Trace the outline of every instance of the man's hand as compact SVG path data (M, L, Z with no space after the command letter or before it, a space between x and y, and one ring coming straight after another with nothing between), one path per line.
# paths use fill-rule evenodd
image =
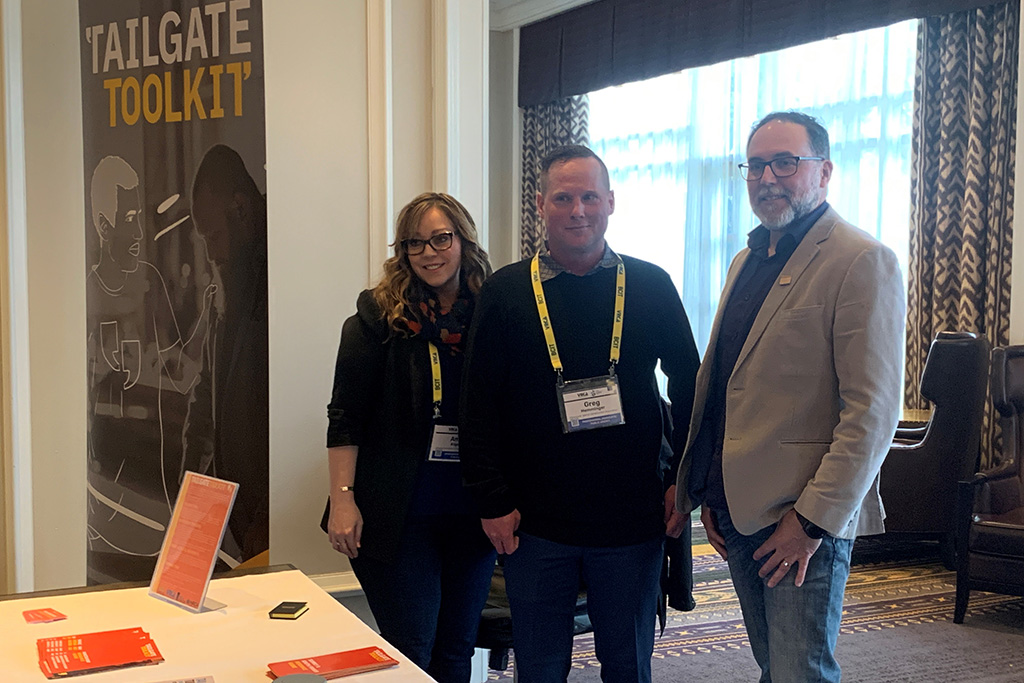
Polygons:
M519 540L515 533L520 523L520 514L517 509L507 515L497 518L481 520L483 530L499 554L511 554L518 548Z
M664 520L666 529L665 534L672 538L679 538L688 520L687 516L679 512L676 508L675 502L676 494L676 485L671 485L665 493L664 502Z
M791 509L780 521L775 531L753 554L753 560L767 559L759 571L759 575L763 578L771 576L767 584L769 588L776 586L794 565L796 569L795 585L799 587L803 585L809 561L820 545L822 540L809 538L804 531L796 515L795 509Z
M361 544L361 534L363 523L360 511L354 501L354 497L350 494L341 494L337 502L332 498L328 530L329 537L333 548L350 558L358 557L358 549Z
M720 533L713 515L710 508L706 506L702 506L701 517L701 521L704 527L709 542L722 558L727 561L728 553L726 549L724 537Z

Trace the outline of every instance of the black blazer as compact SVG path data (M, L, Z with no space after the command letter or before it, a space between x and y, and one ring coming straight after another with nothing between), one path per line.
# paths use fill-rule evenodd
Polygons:
M393 561L408 511L419 467L429 448L433 410L428 341L419 337L407 338L391 332L369 290L364 290L357 299L357 313L344 322L336 364L332 398L328 406L327 447L355 445L359 450L353 492L364 522L360 553L385 561ZM320 525L326 531L330 502ZM452 386L462 379L454 376L445 383Z

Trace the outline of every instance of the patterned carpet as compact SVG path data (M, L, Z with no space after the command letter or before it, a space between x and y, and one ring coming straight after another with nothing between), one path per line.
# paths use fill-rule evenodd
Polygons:
M1024 599L978 592L973 592L965 626L951 625L956 577L939 563L936 546L925 543L896 544L862 538L854 549L854 562L847 588L837 657L844 669L844 680L883 681L1024 681ZM756 680L758 675L725 562L707 545L698 521L694 526L694 572L696 609L690 612L670 611L665 633L655 642L653 680ZM574 640L572 681L599 681L599 664L595 658L593 634L583 634ZM512 679L511 668L504 672L490 672L490 680ZM901 652L900 658L891 658L888 653ZM984 661L971 663L975 655Z

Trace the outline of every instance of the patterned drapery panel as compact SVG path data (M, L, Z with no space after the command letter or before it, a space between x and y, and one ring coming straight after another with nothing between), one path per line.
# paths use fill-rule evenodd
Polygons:
M589 101L585 94L560 100L547 104L529 106L522 109L522 163L520 249L522 258L531 257L539 248L543 241L543 230L536 208L536 194L539 188L539 164L542 158L555 147L566 144L589 144L588 123Z
M940 330L973 331L984 335L993 346L1009 343L1010 275L1013 209L1019 5L1018 0L922 20L919 27L912 152L911 216L905 401L908 408L926 408L918 387L930 342ZM986 411L982 441L982 467L998 461L996 428L990 403Z

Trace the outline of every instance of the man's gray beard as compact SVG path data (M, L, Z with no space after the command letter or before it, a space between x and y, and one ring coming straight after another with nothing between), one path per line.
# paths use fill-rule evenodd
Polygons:
M770 230L778 230L786 227L795 221L811 213L818 206L817 197L809 197L804 201L794 205L790 196L790 202L783 211L782 211L773 218L766 215L761 215L757 210L752 208L754 213L761 222L764 227Z

